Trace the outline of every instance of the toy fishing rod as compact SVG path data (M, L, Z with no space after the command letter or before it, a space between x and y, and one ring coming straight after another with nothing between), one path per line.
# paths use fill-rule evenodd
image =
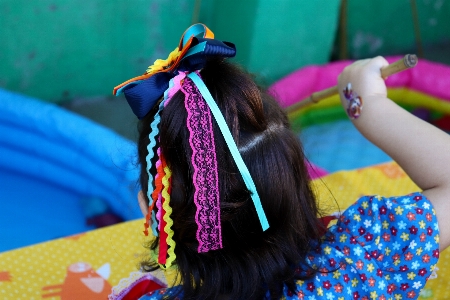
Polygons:
M335 95L339 93L337 85L329 88L316 92L312 94L308 97L286 108L286 112L289 113L312 104L315 104L331 96ZM406 54L403 58L385 67L381 68L381 76L385 79L390 76L394 74L416 66L418 62L418 57L414 54Z

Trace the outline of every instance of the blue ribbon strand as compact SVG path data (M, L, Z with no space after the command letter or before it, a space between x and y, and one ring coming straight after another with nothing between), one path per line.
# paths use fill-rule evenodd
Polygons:
M188 76L196 85L209 107L216 121L228 147L248 190L251 192L251 195L263 232L270 227L265 214L255 185L250 173L243 160L236 145L226 122L220 110L209 91L200 77L195 72L191 72Z

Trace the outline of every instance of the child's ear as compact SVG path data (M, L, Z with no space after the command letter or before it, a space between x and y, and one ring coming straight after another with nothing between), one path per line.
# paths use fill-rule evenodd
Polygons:
M141 189L138 194L138 201L142 214L143 212L144 218L148 213L148 204L142 191Z

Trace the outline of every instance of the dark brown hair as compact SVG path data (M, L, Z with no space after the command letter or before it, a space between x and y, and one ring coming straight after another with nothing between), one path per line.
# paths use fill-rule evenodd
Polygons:
M254 181L270 226L266 232L262 231L250 194L240 175L216 123L213 124L219 179L223 249L197 254L195 211L196 207L193 201L194 188L192 180L191 149L189 143L189 134L186 124L187 113L184 104L184 94L177 92L161 114L160 131L160 146L172 173L172 188L170 204L173 210L172 215L177 269L181 279L183 299L215 299L224 294L231 299L277 299L281 297L284 285L295 293L295 280L308 278L315 274L315 270L310 269L306 262L306 256L313 244L319 243L322 226L317 220L318 210L305 165L303 150L297 137L291 130L286 116L275 100L257 86L251 76L236 66L221 59L216 59L208 62L201 72L202 78L218 105L228 125L236 143ZM155 109L140 121L138 148L141 171L140 182L145 195L148 182L146 158L149 132ZM157 264L150 260L142 263L147 270L157 269ZM157 238L150 247L154 249L158 246Z

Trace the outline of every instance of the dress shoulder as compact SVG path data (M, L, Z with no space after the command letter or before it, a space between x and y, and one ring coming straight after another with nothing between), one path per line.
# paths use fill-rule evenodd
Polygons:
M360 198L343 213L336 224L329 229L319 250L309 258L313 267L320 271L309 287L320 287L323 294L328 290L335 292L336 296L349 297L356 299L373 298L387 299L391 298L416 299L429 277L433 272L439 257L439 230L434 208L427 198L421 193L415 193L399 197L364 196Z
M340 247L346 245L352 246L355 257L359 257L360 250L369 253L371 257L382 263L385 268L393 269L404 262L420 260L426 263L433 258L437 259L439 255L439 229L434 209L428 199L422 193L416 193L399 197L364 196L357 201L344 212L336 225L330 229L336 239L336 246ZM406 255L403 260L398 256ZM394 261L394 266L388 266ZM409 253L415 253L412 257Z

